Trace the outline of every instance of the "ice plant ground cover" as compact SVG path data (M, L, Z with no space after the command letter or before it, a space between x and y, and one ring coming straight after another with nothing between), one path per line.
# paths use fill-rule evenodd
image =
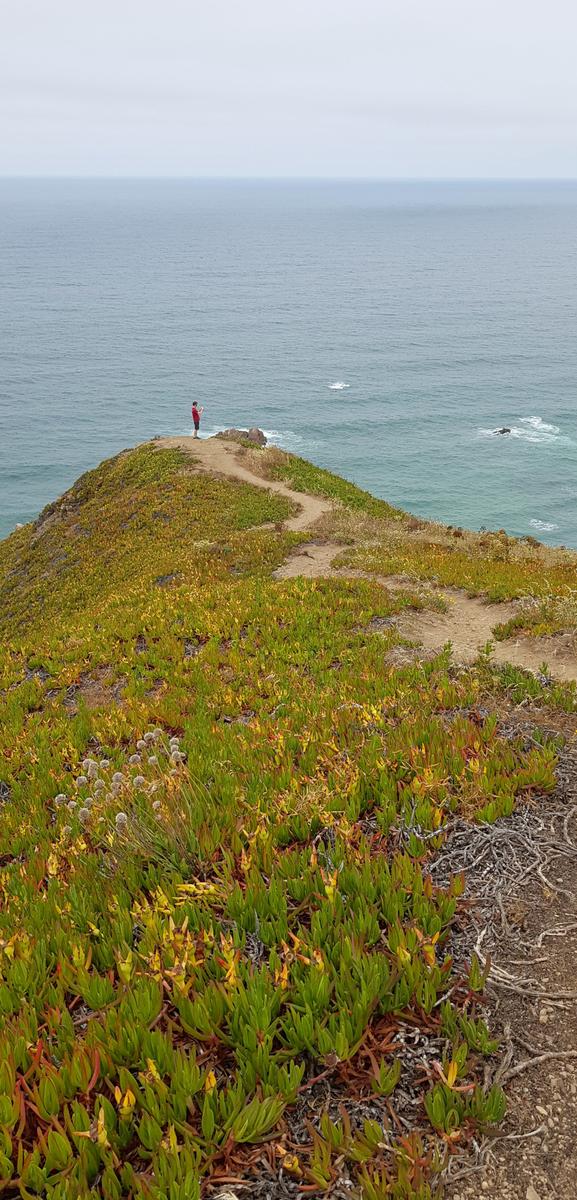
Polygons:
M496 714L505 695L575 710L575 689L492 667L487 655L466 671L453 664L448 651L429 662L394 667L386 655L400 638L388 617L424 601L409 589L388 591L370 578L274 581L272 573L304 536L282 530L291 502L255 487L196 473L190 457L148 446L122 455L88 474L41 518L0 545L0 1196L69 1199L189 1200L221 1183L281 1172L299 1194L328 1194L344 1173L353 1191L372 1200L434 1197L446 1159L503 1117L502 1092L483 1085L485 1062L499 1050L483 1018L484 973L471 948L466 965L452 961L452 933L466 931L462 875L442 888L433 885L429 869L453 816L491 823L553 788L556 746L545 737L527 742L502 734ZM494 595L564 596L576 568L571 555L551 555L495 535L453 542L429 528L416 540L412 519L300 460L271 455L262 469L336 501L334 526L356 531L342 551L369 573L406 570ZM297 1139L291 1116L319 1077L330 1078L340 1104ZM406 1031L422 1031L439 1050L428 1063L402 1053ZM372 1117L359 1120L359 1099L370 1100Z

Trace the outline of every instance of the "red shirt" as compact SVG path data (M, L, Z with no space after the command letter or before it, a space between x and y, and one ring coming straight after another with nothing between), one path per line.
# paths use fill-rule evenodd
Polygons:
M200 415L199 410L193 407L192 410L192 415L195 426L198 426L200 422Z

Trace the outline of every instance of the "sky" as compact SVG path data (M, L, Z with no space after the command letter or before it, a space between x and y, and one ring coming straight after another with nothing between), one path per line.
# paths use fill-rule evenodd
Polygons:
M259 177L488 178L577 178L577 4L570 0L0 0L0 175Z

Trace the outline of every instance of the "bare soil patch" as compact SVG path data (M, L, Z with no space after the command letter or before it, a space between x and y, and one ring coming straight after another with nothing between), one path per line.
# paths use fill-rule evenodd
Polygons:
M546 661L553 677L560 681L577 680L577 655L565 639L520 637L502 642L494 642L493 629L513 618L517 610L513 603L488 604L457 589L431 587L400 576L376 576L353 570L338 570L332 564L344 547L335 541L319 541L300 546L274 574L277 579L330 577L371 579L389 589L419 590L419 595L440 598L446 602L447 612L419 611L399 618L398 629L408 639L419 644L427 655L439 652L450 641L455 661L462 663L471 663L488 641L493 641L493 661L502 664L509 663L537 674ZM161 448L179 448L191 455L195 469L238 479L286 497L299 506L301 512L284 522L284 529L300 532L311 529L336 507L329 500L295 491L281 482L266 480L243 463L238 444L221 438L199 439L182 437L159 439L154 444Z
M78 702L80 697L85 705L89 710L109 707L120 703L126 680L112 678L109 667L101 667L90 673L84 674L80 677L79 681L68 689L64 699L64 707L72 714L78 711Z
M493 660L500 664L509 663L538 674L546 662L552 676L561 681L577 680L577 656L564 639L519 637L502 642L495 641L493 631L495 627L510 620L518 610L515 603L488 604L457 589L433 587L405 576L381 576L347 568L339 569L332 564L345 547L334 542L312 542L299 546L275 572L275 579L288 579L298 577L363 578L380 584L388 590L416 591L421 599L441 599L446 605L446 612L419 609L402 614L396 621L396 627L403 636L421 646L426 657L439 652L450 641L455 661L465 664L473 662L489 641L493 643Z
M309 542L297 548L274 573L274 578L279 580L290 579L298 577L314 578L338 576L339 572L332 569L332 564L335 558L343 551L344 547L335 543Z

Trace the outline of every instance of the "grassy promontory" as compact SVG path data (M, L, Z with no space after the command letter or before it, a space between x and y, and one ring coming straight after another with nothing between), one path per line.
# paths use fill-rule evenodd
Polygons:
M500 1088L483 1085L485 1063L498 1051L483 1018L484 972L473 948L454 956L467 931L461 874L439 887L430 870L454 819L495 821L554 786L555 746L544 737L516 738L501 732L498 716L512 697L574 709L574 690L491 664L488 654L464 669L446 651L424 662L392 654L404 641L395 617L424 603L417 580L432 579L492 598L537 597L542 634L571 602L575 558L495 534L469 535L415 521L329 474L283 454L240 452L260 475L335 501L319 535L342 541L343 559L358 576L276 580L272 574L309 534L285 530L295 501L252 484L196 470L194 456L148 444L100 465L39 517L0 545L0 1196L84 1200L190 1200L229 1181L278 1187L274 1195L321 1194L339 1185L370 1200L435 1196L448 1157L503 1116ZM430 1056L409 1053L407 1032L419 1030ZM408 575L407 587L386 590L380 576ZM315 1090L329 1080L330 1098L319 1115Z

